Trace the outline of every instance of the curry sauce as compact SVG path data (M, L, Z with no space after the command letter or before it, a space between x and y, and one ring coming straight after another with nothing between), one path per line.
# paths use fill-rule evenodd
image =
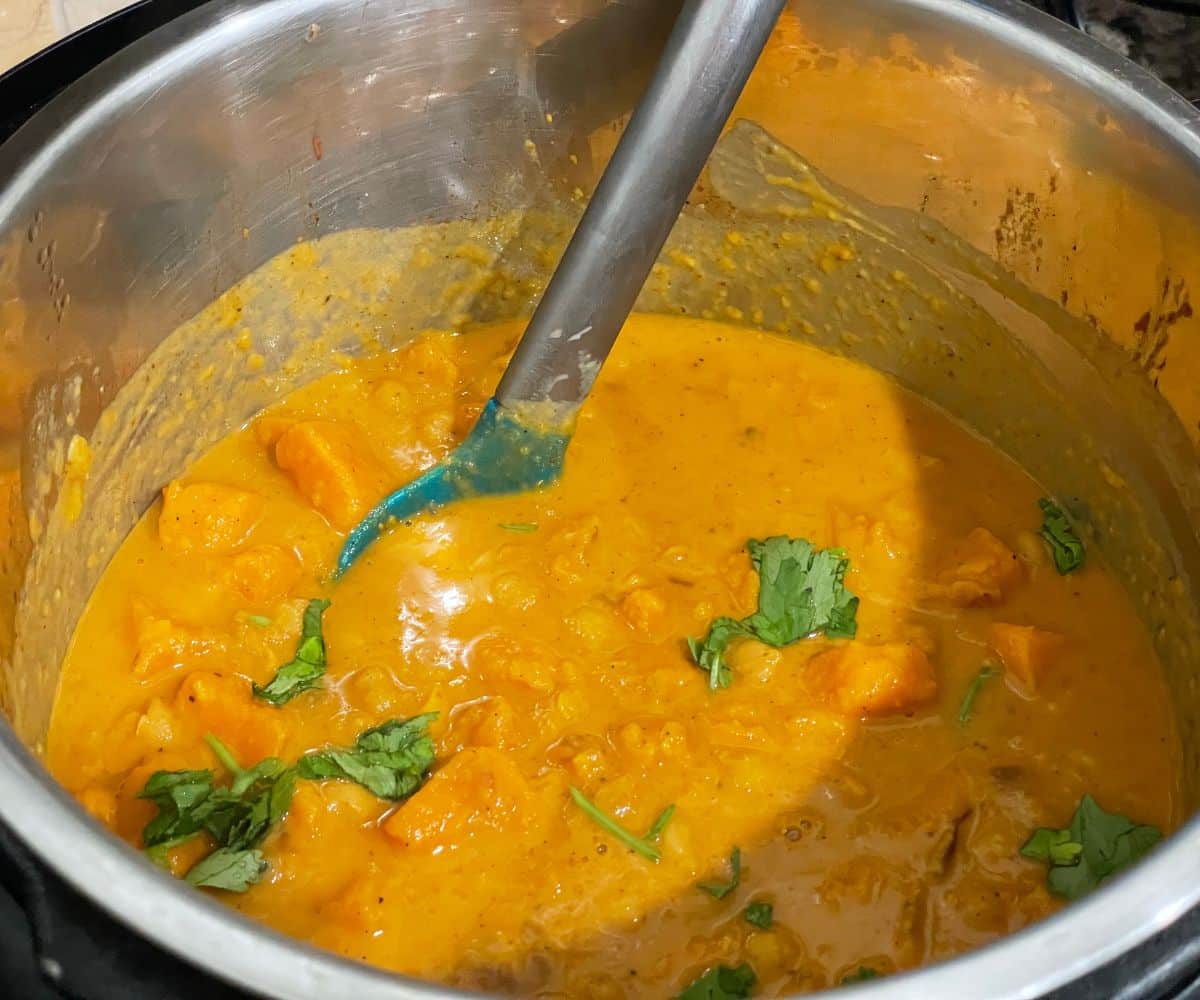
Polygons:
M986 442L876 371L784 338L709 322L645 315L631 318L579 419L561 482L539 492L465 502L393 527L339 583L329 580L346 533L379 498L446 455L479 415L520 332L515 325L421 336L400 350L351 364L292 394L220 444L166 489L114 558L82 617L64 667L47 750L52 771L91 813L137 847L157 808L139 795L155 772L227 768L205 736L216 737L242 767L354 742L365 729L429 712L435 761L413 794L390 802L355 781L298 779L288 810L261 842L266 871L245 893L216 892L223 901L283 931L355 959L450 984L514 994L589 997L670 997L717 965L752 967L762 996L832 986L865 970L884 975L954 954L1018 929L1061 905L1046 889L1046 867L1019 854L1035 827L1065 827L1082 796L1165 832L1177 823L1177 741L1165 686L1146 631L1097 551L1075 573L1059 574L1040 536L1039 485ZM845 588L858 598L854 638L817 635L777 647L745 636L728 645L728 686L713 689L687 649L718 618L752 615L761 585L745 543L782 535L845 551ZM322 615L324 676L280 705L256 695L297 652L303 616L317 598L331 602ZM633 850L580 806L574 793L639 839L667 812L651 857ZM201 833L157 853L181 877L215 846Z

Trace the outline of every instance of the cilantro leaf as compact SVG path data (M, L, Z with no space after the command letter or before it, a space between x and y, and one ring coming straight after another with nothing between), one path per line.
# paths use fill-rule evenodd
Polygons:
M169 840L145 847L143 853L156 865L163 868L170 868L170 858L169 853L171 849L191 839L194 833L189 833Z
M326 670L326 650L323 636L322 615L330 605L330 601L323 599L314 599L309 601L303 616L301 636L293 659L279 668L270 682L266 686L253 685L253 694L277 706L284 704L300 693L320 686L320 681Z
M1037 501L1043 513L1043 523L1039 532L1049 547L1055 567L1059 574L1065 575L1079 569L1085 562L1085 549L1063 510L1047 497Z
M1038 828L1021 849L1021 854L1030 859L1043 861L1048 864L1064 866L1077 864L1083 851L1082 844L1072 840L1070 830L1054 830L1047 828Z
M694 981L677 996L676 1000L745 1000L751 996L757 981L755 973L747 963L734 968L722 965L709 970Z
M957 717L958 725L966 725L970 719L976 699L985 683L999 673L996 667L990 663L985 663L968 685L960 705Z
M242 768L228 748L211 733L204 738L232 778L229 787L216 786L210 770L154 772L138 796L154 802L160 812L144 827L142 837L148 856L159 865L165 864L167 850L202 832L210 835L219 848L193 867L187 878L195 884L227 889L226 883L241 885L232 891L242 891L262 873L260 867L247 882L252 865L244 855L253 854L265 869L261 853L254 850L287 812L294 791L295 772L276 758L268 758L249 769Z
M709 675L709 687L713 690L730 686L732 674L724 658L729 642L744 635L776 647L786 646L802 638L820 633L833 637L853 638L857 632L856 615L859 599L846 589L843 580L850 563L844 551L836 548L818 549L806 539L775 536L763 540L751 539L746 545L760 582L757 611L741 621L725 616L714 619L704 640L688 639L688 647L694 662Z
M357 738L353 747L347 750L327 749L306 754L298 763L296 769L300 777L313 780L338 779L356 782L381 798L396 801L409 797L422 785L435 758L434 744L427 733L428 724L437 718L437 713L428 713L405 720L391 720L379 726L365 730Z
M752 539L746 544L752 563L760 578L758 610L744 622L758 639L774 646L784 646L819 631L830 637L853 638L856 633L856 612L859 600L845 589L843 581L849 562L844 550L836 548L818 550L807 540L775 536L762 541Z
M860 966L855 972L849 973L843 976L839 985L845 985L872 980L880 978L879 972L873 968L868 966Z
M232 780L229 788L215 788L206 800L195 809L207 832L222 846L234 850L245 850L258 846L270 830L286 814L294 791L295 773L277 758L267 758L247 770L242 768L225 745L211 733L205 735L205 739L223 765L231 774Z
M268 866L259 850L237 850L221 848L208 855L192 867L186 875L186 881L195 886L212 888L235 892L244 892L252 884L257 883Z
M245 850L259 845L270 830L286 815L294 790L295 772L272 758L271 768L255 778L240 794L231 789L216 789L206 812L205 828L219 843L233 850Z
M655 820L645 837L640 838L627 830L593 803L577 787L569 786L569 793L575 804L600 827L638 854L656 863L660 861L662 856L656 844L661 834L673 815L675 808L673 804L666 807Z
M538 530L538 524L531 522L503 522L498 524L501 529L516 533L532 533Z
M157 771L150 776L138 797L153 802L158 808L158 813L145 827L142 835L143 843L147 848L172 842L178 843L203 830L202 818L197 815L197 807L207 801L214 789L212 772L208 770L185 770L181 771Z
M749 904L744 911L744 917L746 921L762 929L770 929L773 924L773 906L769 903L758 902Z
M1049 864L1047 884L1049 891L1072 901L1082 897L1143 856L1161 840L1163 834L1157 827L1136 823L1124 816L1107 812L1089 795L1084 794L1067 830L1037 828L1021 849L1022 856Z
M732 673L724 659L726 649L732 638L751 634L743 624L729 617L719 617L713 621L705 638L701 642L689 636L687 640L692 658L700 668L709 673L709 689L714 690L728 687L732 679Z
M732 849L729 861L730 873L730 880L725 883L698 883L696 887L718 899L723 899L737 888L740 882L741 868L741 855L740 848L736 846Z

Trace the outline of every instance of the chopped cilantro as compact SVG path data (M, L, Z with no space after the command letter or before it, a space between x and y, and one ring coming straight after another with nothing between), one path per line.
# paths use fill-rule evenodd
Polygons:
M427 732L429 724L437 717L437 713L428 713L405 720L393 720L361 732L350 750L328 749L312 752L301 758L296 769L300 777L313 780L340 779L356 782L381 798L396 801L409 797L422 785L435 758L434 745Z
M234 850L227 848L220 848L196 863L187 873L186 879L191 885L244 893L251 884L256 883L268 866L260 850Z
M142 835L144 844L148 847L180 842L203 830L203 816L196 810L208 800L214 790L213 775L210 770L186 770L182 771L157 771L150 776L138 797L152 802L158 807L158 813L145 827Z
M732 676L724 657L729 643L736 638L747 635L774 647L784 646L820 632L830 637L855 637L858 599L845 588L843 581L849 562L844 551L836 548L818 549L805 539L776 536L763 540L751 539L746 545L760 582L757 611L741 621L726 616L714 620L704 640L688 638L688 646L694 662L709 675L709 687L713 690L730 686Z
M211 836L219 848L192 868L186 878L195 885L240 892L257 880L267 865L257 847L284 816L291 803L297 776L312 780L341 779L354 781L380 797L394 802L408 797L421 786L434 759L434 746L426 731L436 712L404 720L393 720L362 732L349 750L329 749L308 753L292 768L276 758L268 758L249 768L243 768L226 745L210 733L204 738L231 779L228 787L217 786L210 770L153 773L139 796L156 804L159 813L142 830L147 856L165 866L169 849L202 832ZM657 829L666 824L661 816Z
M253 685L253 694L277 706L287 702L300 693L320 686L320 680L326 669L326 652L322 627L322 615L331 603L324 599L314 599L309 601L303 616L301 636L293 659L279 668L270 682L266 686Z
M1085 562L1085 549L1069 521L1064 511L1050 499L1043 498L1038 501L1039 506L1043 513L1043 522L1039 533L1050 549L1055 567L1059 574L1065 575L1079 569Z
M218 738L212 732L204 733L204 740L223 767L229 771L235 782L242 776L247 773L240 765L229 748Z
M696 887L718 899L723 899L737 888L740 882L741 868L741 855L740 848L736 846L732 849L729 861L730 877L729 881L724 883L698 883Z
M269 627L273 624L271 619L263 615L251 614L246 617L246 621L258 627L263 628Z
M1078 863L1083 851L1082 844L1072 840L1072 835L1070 829L1056 830L1045 828L1038 828L1021 849L1022 855L1030 859L1042 861L1051 865L1070 866Z
M670 804L661 812L649 829L644 839L649 842L657 843L659 840L663 831L672 817L676 808L674 804Z
M818 632L830 637L853 638L856 633L856 612L859 600L845 589L843 581L849 562L844 550L836 548L818 549L806 540L776 536L763 541L751 540L746 544L753 565L760 578L758 610L744 622L758 639L771 645L782 646Z
M569 791L571 798L580 809L600 827L638 854L656 863L661 860L661 853L655 845L673 814L675 808L673 804L666 807L655 820L645 837L640 838L628 831L594 804L576 787L570 786Z
M969 721L976 700L982 688L987 681L997 675L998 671L995 666L989 663L985 663L968 685L960 705L957 717L959 725L965 725Z
M1073 900L1080 898L1126 867L1139 859L1158 843L1163 834L1154 826L1138 824L1123 816L1106 812L1090 795L1084 795L1066 830L1038 828L1020 849L1022 856L1048 864L1047 885L1051 893Z
M189 840L195 834L185 834L178 837L144 848L144 854L159 867L170 868L170 860L169 853L171 849Z
M499 523L499 527L504 530L517 533L531 533L538 530L538 524L530 522L511 522L509 523Z
M694 981L677 996L676 1000L745 1000L751 996L757 981L755 973L747 963L734 968L722 965L709 970Z
M204 831L218 844L218 850L193 867L199 874L189 879L193 884L219 888L241 885L232 891L242 891L260 875L266 864L256 849L289 809L294 788L295 772L276 758L268 758L247 769L240 766L227 747L210 733L204 737L232 778L228 787L216 786L211 770L161 771L152 774L138 797L154 802L159 813L143 828L142 838L149 856L157 863L164 864L167 850ZM256 868L245 855L257 855Z
M733 638L751 634L742 623L728 617L719 617L713 621L705 638L701 642L689 636L687 640L692 658L700 668L709 674L709 686L711 690L728 687L732 679L732 673L724 659L724 654L729 643Z
M845 985L877 979L881 976L878 971L871 967L867 966L860 966L856 971L844 975L840 981L841 985Z
M248 769L241 768L224 745L211 734L206 734L205 738L223 764L230 770L233 779L228 789L216 788L198 809L203 817L204 827L221 846L236 850L245 850L258 846L270 830L286 814L294 791L295 773L277 758L267 758Z
M746 921L762 929L770 929L773 924L773 904L759 902L748 905L743 914Z

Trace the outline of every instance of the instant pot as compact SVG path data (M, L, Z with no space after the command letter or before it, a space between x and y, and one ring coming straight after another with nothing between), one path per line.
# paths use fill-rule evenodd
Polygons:
M354 227L391 227L483 216L512 207L541 182L587 187L602 165L612 135L635 101L680 5L671 0L215 0L147 0L53 47L3 77L0 131L0 466L21 470L22 493L8 514L10 543L0 562L0 877L0 942L7 996L404 998L453 995L311 949L245 919L162 873L87 817L38 763L62 650L107 550L76 552L49 592L35 570L70 434L87 434L155 345L216 296L293 243ZM813 83L780 98L777 121L763 121L829 176L880 204L920 214L1000 264L1028 289L1075 317L1090 336L1065 345L1044 329L1029 338L1066 398L1111 433L1117 469L1155 545L1155 568L1109 553L1151 623L1180 717L1190 809L1200 802L1200 647L1194 587L1200 584L1200 324L1189 298L1200 271L1200 111L1145 72L1064 23L1015 0L794 0L811 39L862 64L844 104L832 99L822 59L807 69ZM1193 820L1133 871L1050 919L950 962L856 987L846 996L1200 998L1200 821ZM129 483L108 529L110 548L147 505L162 478ZM901 92L871 93L871 69L898 68ZM1040 5L1068 22L1078 14L1071 0ZM903 74L931 62L955 70L925 79ZM249 415L225 414L219 433Z

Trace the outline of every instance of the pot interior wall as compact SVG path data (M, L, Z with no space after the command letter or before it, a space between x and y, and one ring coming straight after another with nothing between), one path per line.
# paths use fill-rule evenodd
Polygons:
M88 593L114 549L164 484L210 444L282 392L333 367L340 355L388 347L426 326L460 328L529 312L616 133L615 125L646 66L585 45L570 57L588 92L566 86L559 56L537 50L588 11L578 3L467 2L352 5L306 0L262 5L210 4L104 65L0 150L0 169L15 179L0 197L0 293L8 383L0 387L11 531L5 563L3 706L23 742L37 750L46 732L62 654ZM1015 30L1007 50L981 39L988 13L969 5L861 0L833 11L797 3L746 91L739 124L725 138L641 300L642 309L711 316L804 338L887 371L991 438L1063 499L1122 576L1153 632L1178 705L1189 811L1200 789L1199 627L1194 596L1200 492L1194 446L1200 409L1188 275L1197 273L1200 170L1170 135L1070 68L1054 78L1035 70L1036 43Z

